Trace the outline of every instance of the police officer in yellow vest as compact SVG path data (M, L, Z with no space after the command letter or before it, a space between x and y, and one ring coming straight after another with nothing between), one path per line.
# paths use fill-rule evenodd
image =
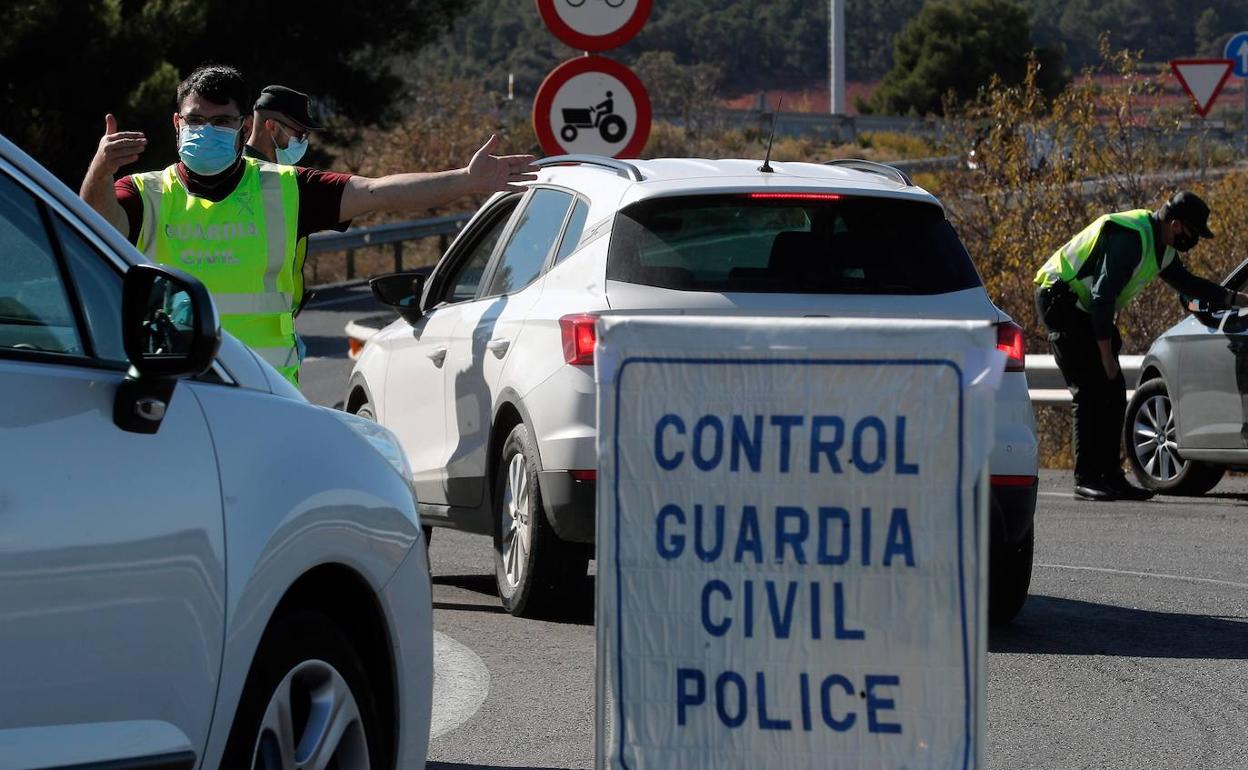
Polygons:
M198 276L212 293L224 327L297 385L300 360L293 319L303 294L302 264L303 242L310 233L326 229L344 229L354 217L377 210L419 210L439 206L465 195L517 188L517 183L535 178L532 155L494 156L492 136L464 168L436 173L408 173L369 178L264 162L240 155L250 129L252 97L240 72L230 67L211 65L197 69L179 85L173 127L177 133L180 162L161 170L112 179L119 168L139 158L147 144L141 132L120 132L112 115L106 116L106 128L79 194L153 261L173 265Z
M1184 268L1177 253L1189 251L1201 237L1214 238L1207 224L1210 208L1195 194L1182 190L1155 212L1141 209L1110 214L1098 218L1055 252L1035 275L1037 312L1047 331L1056 361L1072 394L1075 495L1089 500L1146 499L1153 494L1128 483L1122 473L1119 448L1126 403L1126 385L1117 360L1122 343L1113 317L1157 275L1184 295L1219 305L1234 306L1248 305L1248 297L1196 276Z

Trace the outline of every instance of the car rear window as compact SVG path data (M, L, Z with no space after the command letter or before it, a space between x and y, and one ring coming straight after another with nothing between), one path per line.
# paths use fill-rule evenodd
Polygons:
M685 291L766 293L865 294L940 294L983 285L969 256L939 206L918 201L819 194L750 193L746 194L652 199L635 204L617 213L607 265L607 279Z

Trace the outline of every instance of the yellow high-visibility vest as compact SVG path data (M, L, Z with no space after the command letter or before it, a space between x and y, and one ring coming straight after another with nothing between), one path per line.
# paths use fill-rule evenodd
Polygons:
M302 263L306 244L297 238L299 195L295 168L244 158L245 168L242 178L232 193L218 203L188 194L173 164L164 170L133 175L143 203L143 218L137 246L150 260L179 268L199 278L209 290L220 313L223 328L251 348L297 386L299 362L293 315L303 295Z
M1091 288L1097 276L1090 275L1080 278L1079 273L1093 251L1106 223L1111 222L1140 233L1142 254L1136 269L1115 300L1115 309L1120 310L1144 288L1158 273L1172 262L1176 251L1171 247L1166 248L1160 266L1154 256L1155 243L1150 210L1139 209L1104 215L1098 218L1055 252L1035 275L1035 284L1047 288L1060 280L1068 284L1077 296L1079 308L1089 312L1091 305Z

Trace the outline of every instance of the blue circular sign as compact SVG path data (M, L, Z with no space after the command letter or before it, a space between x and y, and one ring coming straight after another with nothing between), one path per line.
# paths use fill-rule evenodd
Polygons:
M1224 50L1224 58L1234 61L1232 75L1241 78L1248 78L1248 31L1235 34L1228 42Z

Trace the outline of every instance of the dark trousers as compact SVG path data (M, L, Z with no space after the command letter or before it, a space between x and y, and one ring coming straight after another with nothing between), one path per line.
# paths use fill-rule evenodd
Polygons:
M1044 325L1057 364L1072 394L1074 474L1076 484L1092 482L1104 477L1121 474L1120 442L1126 405L1126 385L1121 370L1113 380L1107 377L1101 361L1100 350L1092 328L1090 315L1078 307L1075 295L1063 282L1046 289L1037 289L1035 296L1038 315ZM1113 352L1116 357L1123 343L1115 327L1112 343Z

